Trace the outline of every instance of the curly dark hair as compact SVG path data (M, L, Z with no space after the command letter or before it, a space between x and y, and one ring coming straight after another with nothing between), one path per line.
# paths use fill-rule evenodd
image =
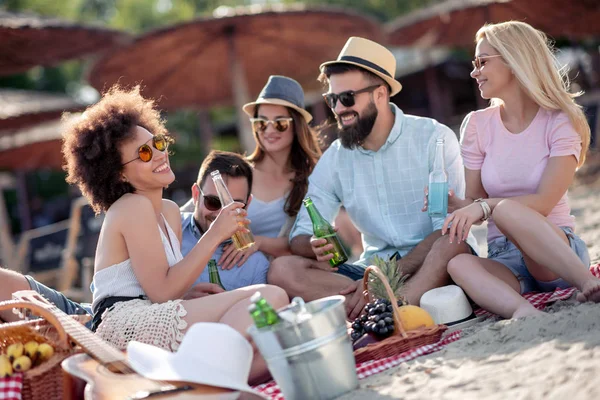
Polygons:
M72 119L63 135L62 151L66 162L64 169L67 173L66 181L77 186L90 203L96 214L107 211L110 206L124 194L135 192L135 187L122 179L123 166L119 149L122 143L134 139L134 126L142 126L154 135L167 133L159 112L155 107L154 101L141 97L139 85L129 90L116 85L107 91L99 102L89 107L80 118Z

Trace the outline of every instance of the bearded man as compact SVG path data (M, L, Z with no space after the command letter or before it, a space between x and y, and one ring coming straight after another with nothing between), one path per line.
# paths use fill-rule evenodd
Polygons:
M374 255L387 259L395 256L402 271L411 275L402 294L412 304L418 305L422 294L428 290L450 283L446 269L448 261L460 253L472 253L477 243L470 233L467 242L451 242L440 233L444 218L431 218L423 210L423 191L433 166L437 138L445 141L445 164L450 188L460 197L464 197L465 185L463 166L457 137L452 130L432 119L406 115L389 99L401 90L401 85L394 77L396 62L394 55L386 48L367 39L351 37L336 60L322 64L320 79L329 88L324 98L336 117L340 136L322 156L310 177L308 195L325 219L333 221L342 205L361 234L364 250L357 262L332 268L328 262L332 246L313 236L312 225L306 210L300 212L290 234L291 251L296 255L277 258L271 265L267 281L285 289L291 297L300 296L309 301L331 295L341 294L346 296L346 309L349 319L356 318L363 310L362 280L365 268Z

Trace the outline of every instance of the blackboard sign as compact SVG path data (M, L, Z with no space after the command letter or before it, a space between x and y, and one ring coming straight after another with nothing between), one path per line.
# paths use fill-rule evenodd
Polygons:
M29 242L29 247L27 255L27 264L29 267L29 272L40 272L55 269L61 266L63 249L65 249L67 238L68 228L68 224L63 224L65 228L56 230L43 236L31 238Z

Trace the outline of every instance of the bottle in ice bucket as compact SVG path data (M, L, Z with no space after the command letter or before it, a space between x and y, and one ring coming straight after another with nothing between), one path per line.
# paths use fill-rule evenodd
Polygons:
M259 292L253 294L250 299L251 303L255 305L258 310L263 316L265 321L265 325L261 326L257 325L258 328L266 326L271 326L276 324L280 322L280 318L277 313L273 308ZM252 315L254 319L254 315L252 314ZM254 323L256 324L256 319Z
M326 220L322 216L316 208L310 198L306 197L303 202L311 219L313 227L313 233L316 238L323 238L327 240L327 244L332 244L333 248L331 251L325 254L333 254L333 258L329 260L331 267L335 267L344 263L348 260L348 257L345 250L338 237L332 225Z
M211 173L212 178L218 194L220 200L223 207L225 207L234 202L234 201L219 171L216 170ZM254 245L254 235L250 232L243 232L237 231L232 237L233 242L235 246L238 250L242 250Z
M219 285L222 289L226 290L221 282L217 266L217 264L216 260L212 259L211 259L208 264L209 282L215 284Z
M428 194L428 214L432 217L440 217L445 218L447 214L448 198L448 176L445 169L444 150L444 139L441 138L436 141L435 157L432 171L429 175Z
M257 305L253 303L249 305L248 310L253 320L256 327L259 328L263 328L267 326L267 322L265 316L262 312L257 306Z

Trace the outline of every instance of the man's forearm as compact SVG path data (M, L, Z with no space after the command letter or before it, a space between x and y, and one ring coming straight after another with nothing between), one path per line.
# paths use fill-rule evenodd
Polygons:
M436 240L441 237L441 230L436 230L420 242L416 247L403 257L402 257L398 263L399 268L401 268L404 274L414 274L421 266Z
M316 255L314 253L310 242L311 236L307 235L298 235L293 238L290 243L290 247L292 254L308 258L316 259Z

